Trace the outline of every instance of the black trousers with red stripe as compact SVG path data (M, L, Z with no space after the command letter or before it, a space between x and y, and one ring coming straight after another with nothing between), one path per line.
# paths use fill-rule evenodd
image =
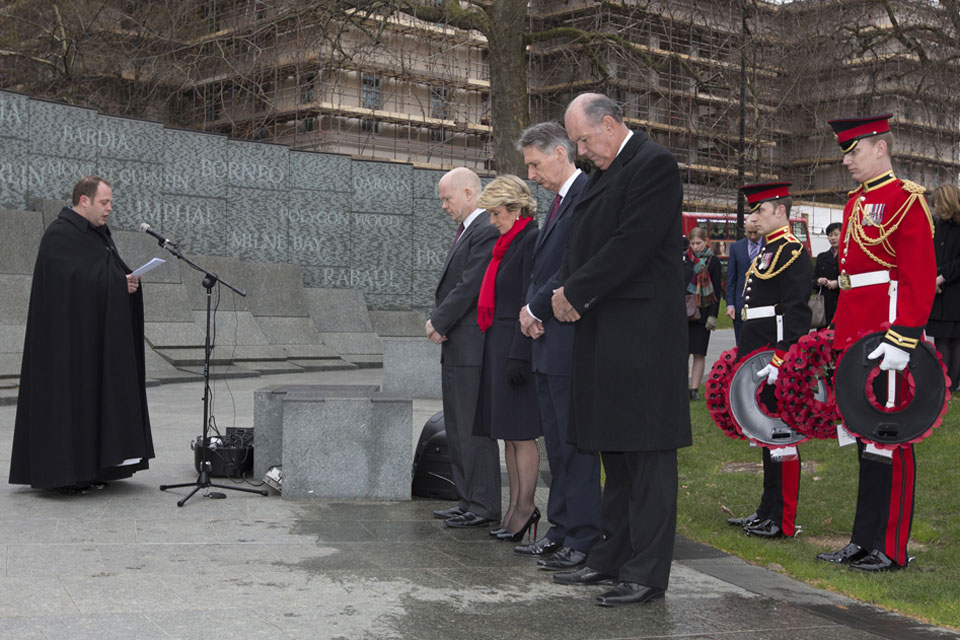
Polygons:
M896 449L891 464L863 457L865 445L858 440L859 474L859 484L857 505L851 541L865 549L881 551L897 564L904 566L907 561L907 544L912 526L916 473L913 445Z
M779 462L773 459L768 448L763 447L763 492L760 505L757 510L757 515L761 520L770 519L779 525L785 536L791 537L796 533L795 524L799 495L801 462L798 447L798 454L796 459Z

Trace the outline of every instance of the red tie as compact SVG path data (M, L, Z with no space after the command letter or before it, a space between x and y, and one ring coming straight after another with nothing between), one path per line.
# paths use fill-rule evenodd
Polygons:
M464 223L460 223L459 225L453 245L457 245L456 244L461 236L465 229Z
M553 202L552 208L546 225L545 230L549 229L553 222L562 200L562 196L558 193Z

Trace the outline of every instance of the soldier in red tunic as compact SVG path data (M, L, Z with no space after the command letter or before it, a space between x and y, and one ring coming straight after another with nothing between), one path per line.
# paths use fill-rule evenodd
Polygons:
M844 210L839 250L840 294L835 318L835 348L842 349L864 331L878 331L884 323L891 323L882 343L867 357L880 360L880 370L903 371L922 336L935 294L936 267L932 239L932 221L922 186L896 177L892 171L891 156L893 140L887 115L829 121L844 155L843 162L859 185L851 194ZM909 561L906 550L912 520L916 470L912 444L888 451L858 440L860 476L856 514L850 544L838 551L818 554L819 559L866 571L882 571L903 568Z

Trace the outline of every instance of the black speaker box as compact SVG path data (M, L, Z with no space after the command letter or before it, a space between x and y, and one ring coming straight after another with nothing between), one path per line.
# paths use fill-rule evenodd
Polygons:
M215 477L242 478L244 474L252 471L254 458L253 437L253 429L237 428L227 428L226 433L223 437L210 435L209 439L214 446L208 447L207 459L210 464L210 476ZM201 436L192 443L195 461L195 468L199 473L201 462Z
M418 442L414 460L412 491L413 495L434 499L457 500L458 496L452 477L452 466L449 454L442 412L437 412L425 423Z

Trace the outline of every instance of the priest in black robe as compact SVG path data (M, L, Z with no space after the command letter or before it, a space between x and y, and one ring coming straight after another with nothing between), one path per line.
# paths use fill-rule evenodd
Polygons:
M80 180L74 189L71 208L65 206L43 235L35 264L24 345L9 483L72 492L132 475L145 468L154 454L145 391L143 299L138 280L120 257L106 222L112 208L112 188L104 179L91 175Z

